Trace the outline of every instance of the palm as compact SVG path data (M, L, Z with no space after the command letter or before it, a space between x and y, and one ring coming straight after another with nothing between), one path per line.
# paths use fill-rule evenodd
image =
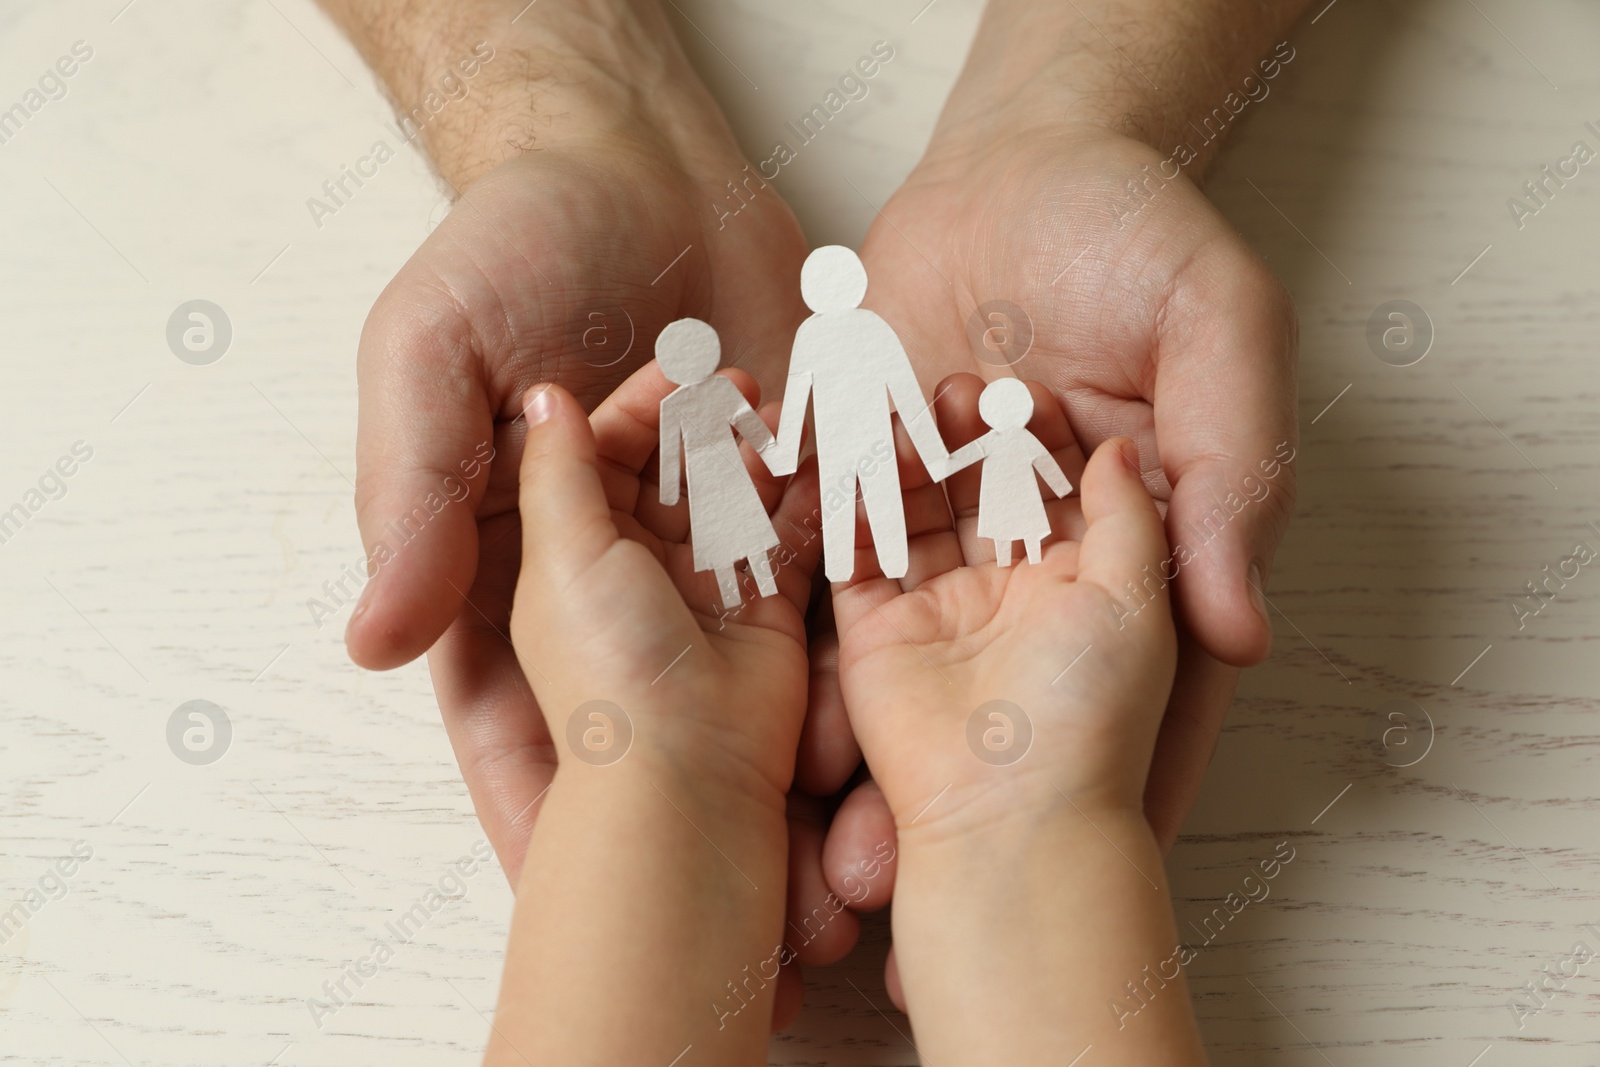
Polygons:
M1216 383L1197 377L1205 370L1183 346L1204 340L1192 334L1209 319L1287 313L1282 301L1233 302L1219 282L1273 292L1275 284L1220 215L1192 186L1174 181L1141 210L1122 185L1156 154L1135 142L1104 136L1088 146L1064 134L1056 139L1035 139L963 160L930 158L889 203L867 239L867 251L879 265L870 299L904 334L928 381L963 369L993 377L1009 364L1013 373L1044 382L1065 404L1075 433L1087 452L1109 436L1129 435L1139 443L1151 490L1165 500L1171 489L1156 460L1182 458L1199 434L1185 429L1185 416ZM990 347L971 343L973 319L987 304ZM1000 300L1021 308L1021 322L991 304ZM1120 228L1112 205L1129 210ZM1031 348L1018 345L1031 330Z
M1173 634L1165 597L1151 589L1140 601L1124 591L1163 547L1158 516L1147 493L1112 445L1080 469L1080 533L1048 544L1038 562L996 567L987 543L974 540L971 511L980 494L971 480L951 479L946 496L913 473L905 495L908 513L917 516L907 577L887 580L858 558L859 577L834 595L840 634L840 676L852 724L898 827L1002 818L1015 813L1019 774L1037 795L1094 793L1121 806L1138 807L1141 781L1128 772L1148 765L1158 721L1148 710L1163 706L1172 680ZM940 407L941 430L951 438L971 437L976 381L967 375L946 380ZM1059 433L1046 409L1029 426L1047 447ZM1064 533L1060 509L1051 519L1054 533Z
M1009 700L1025 707L1038 743L1072 752L1091 766L1098 754L1068 740L1087 724L1058 719L1058 711L1076 695L1072 683L1057 689L1048 685L1091 641L1094 612L1105 612L1103 592L1075 583L1077 544L1052 545L1039 566L959 566L901 594L885 578L855 586L835 599L842 635L840 669L848 701L883 706L887 713L854 718L861 747L873 755L872 770L900 826L912 822L923 805L948 786L958 798L993 779L967 749L965 737L969 715L991 700ZM936 737L937 760L893 740L918 735ZM1044 690L1052 694L1048 706L1021 695ZM902 693L893 703L874 699L873 694ZM941 719L926 721L926 708L941 708Z
M799 303L792 284L806 246L793 217L777 196L769 194L718 230L708 196L690 175L637 147L628 149L538 153L510 160L475 185L394 283L405 288L414 269L426 272L442 302L410 309L465 335L492 397L516 397L535 380L559 381L590 408L650 357L645 344L634 339L653 337L669 322L689 314L709 318L723 336L730 365L744 366L770 386L781 380L782 346L773 344L798 322ZM388 312L381 300L373 317Z

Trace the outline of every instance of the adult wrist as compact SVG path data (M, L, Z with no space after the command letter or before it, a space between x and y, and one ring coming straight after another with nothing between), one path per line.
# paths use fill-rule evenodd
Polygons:
M1233 119L1270 93L1271 85L1296 54L1290 44L1275 52L1311 0L1080 0L1070 3L1030 0L990 0L964 70L935 132L934 143L958 144L999 136L1023 139L1077 130L1088 136L1097 131L1141 141L1165 156L1186 140L1195 154L1184 170L1197 178L1213 157Z
M396 124L405 138L419 143L457 194L497 165L530 152L620 144L667 150L686 160L705 154L710 141L726 130L719 118L707 123L702 116L717 112L682 51L669 21L655 0L509 0L405 0L397 6L385 0L321 0L383 82L397 114Z

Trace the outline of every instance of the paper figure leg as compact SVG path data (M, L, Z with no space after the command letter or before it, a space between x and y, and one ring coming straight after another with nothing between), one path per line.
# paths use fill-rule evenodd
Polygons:
M1008 540L995 539L996 563L998 567L1004 568L1011 566L1011 559L1012 543Z
M1025 547L1028 560L1030 563L1036 565L1040 563L1041 555L1041 538L1032 538L1030 539L1025 539Z
M908 547L903 500L897 468L892 463L880 466L878 470L862 480L862 495L879 565L884 576L893 579L903 578L908 570Z
M738 574L733 564L725 567L715 568L715 573L719 588L723 608L737 607L741 602Z
M777 589L774 571L769 554L764 552L759 554L748 557L748 563L761 596L766 597L776 595Z
M823 474L822 485L834 487L831 493L848 494L837 506L829 508L825 497L822 518L823 549L826 577L832 582L848 581L852 576L854 565L856 509L855 505L856 479L852 468L846 468L843 474Z

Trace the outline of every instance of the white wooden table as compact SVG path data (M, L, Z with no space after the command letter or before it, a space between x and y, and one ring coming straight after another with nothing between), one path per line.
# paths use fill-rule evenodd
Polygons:
M372 298L437 219L442 200L422 161L406 153L318 230L304 201L379 135L388 111L354 53L305 0L216 5L194 0L0 5L0 109L82 40L94 54L0 151L0 292L6 371L0 398L0 512L21 503L27 520L0 544L0 813L0 907L22 919L0 948L0 1060L32 1064L475 1064L495 992L511 896L498 869L480 870L401 944L388 928L481 841L421 664L381 676L353 669L341 649L344 612L318 628L304 603L362 557L352 510L356 335ZM1600 922L1600 730L1596 718L1599 567L1586 566L1521 630L1511 603L1581 541L1600 550L1599 168L1588 166L1519 231L1505 202L1600 123L1600 8L1575 0L1341 0L1293 37L1298 56L1216 166L1209 192L1293 289L1303 315L1301 505L1269 590L1280 617L1272 661L1246 676L1202 799L1171 861L1181 924L1199 923L1280 840L1296 851L1268 898L1233 917L1189 970L1216 1063L1580 1067L1600 1056L1600 960L1518 1023L1507 1002ZM843 179L880 203L915 161L978 17L977 0L886 1L865 15L844 1L682 0L687 42L754 158L879 37L894 42L898 58L778 181L816 242L859 242L872 211ZM806 1015L772 1047L774 1064L913 1064L906 1020L883 1009L881 922L846 965L813 973ZM1402 368L1376 359L1363 336L1373 309L1394 298L1424 307L1437 333L1426 359ZM206 367L179 362L165 340L172 310L199 297L223 307L234 331L226 357ZM233 732L223 759L191 766L168 748L168 719L190 699L223 707ZM399 947L340 1010L315 1021L306 1003L382 937ZM1390 700L1415 701L1436 727L1385 755L1371 743Z

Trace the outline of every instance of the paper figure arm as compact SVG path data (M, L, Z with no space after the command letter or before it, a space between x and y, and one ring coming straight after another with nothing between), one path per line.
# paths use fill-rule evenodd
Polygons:
M1035 455L1032 466L1040 474L1057 497L1064 497L1070 493L1073 487L1050 452L1036 438L1032 438Z
M751 407L737 387L728 381L728 390L734 402L733 414L731 421L738 433L765 457L773 453L776 440L757 412Z
M937 429L933 412L923 393L910 360L893 329L884 322L883 329L886 334L887 363L885 371L890 398L922 461L934 481L943 481L949 472L947 465L951 457Z
M987 454L986 435L978 438L959 448L950 455L944 473L946 478L960 470L984 458Z
M659 501L664 506L673 506L678 502L682 479L682 429L675 406L662 401L660 412L660 445Z
M765 448L759 451L773 474L780 477L794 474L798 466L800 449L813 382L812 363L805 322L797 332L782 404L777 437Z

